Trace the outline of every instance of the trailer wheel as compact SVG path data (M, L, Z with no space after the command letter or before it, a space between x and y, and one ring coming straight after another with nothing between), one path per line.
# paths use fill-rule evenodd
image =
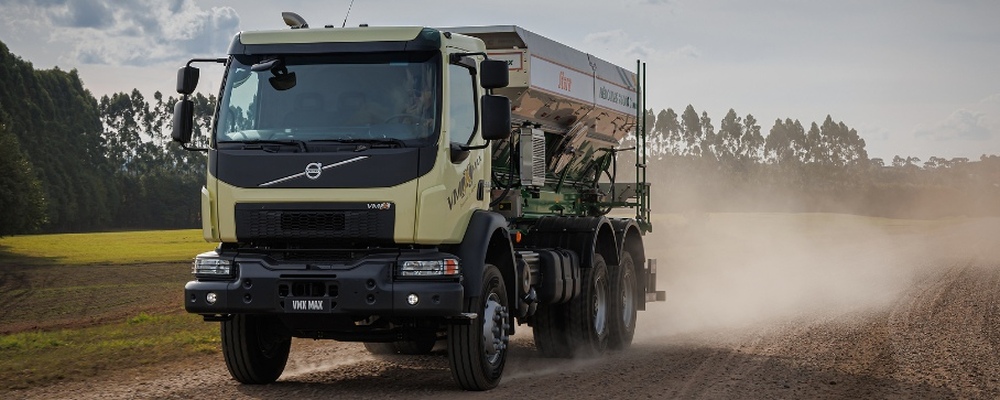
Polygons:
M290 349L291 336L278 318L265 316L236 314L230 320L221 322L221 334L223 354L228 370L233 378L244 384L265 384L274 382L281 374L286 364Z
M610 287L606 262L601 254L594 254L593 265L589 268L583 268L583 285L580 296L573 298L568 304L570 324L570 335L573 340L575 355L588 356L600 354L607 349L610 329L609 316L611 310L610 301Z
M621 254L620 264L612 275L611 284L611 310L609 347L613 349L626 349L631 345L635 332L638 306L637 304L636 279L634 262L630 253L626 251Z
M532 317L532 323L534 343L539 353L546 357L554 357L567 358L572 356L572 349L568 342L567 332L566 328L567 324L567 311L564 304L539 304L535 313Z
M449 361L453 377L463 389L480 391L496 387L500 381L506 361L510 319L507 294L502 277L497 267L486 263L483 275L482 293L478 296L469 298L464 308L465 312L476 313L478 317L469 324L455 324L449 326L447 341Z

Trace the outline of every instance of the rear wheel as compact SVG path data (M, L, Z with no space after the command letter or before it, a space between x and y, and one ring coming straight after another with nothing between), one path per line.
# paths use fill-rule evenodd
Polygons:
M635 332L638 306L637 287L634 262L631 254L626 251L622 253L619 267L612 273L611 286L611 309L609 347L613 349L625 349L631 345Z
M564 304L539 304L535 313L532 317L533 336L535 345L540 354L546 357L559 357L566 358L572 356L572 349L567 339L567 311Z
M569 310L569 331L575 355L588 356L600 354L606 350L610 331L609 316L611 308L609 299L610 287L607 268L604 258L599 254L595 254L591 268L583 268L583 285L580 296L576 297L569 302L567 306Z
M471 324L457 324L449 326L447 341L449 361L453 377L463 389L480 391L496 387L500 381L506 361L510 319L506 289L500 271L494 266L487 263L483 275L482 293L478 296L470 298L466 303L465 312L478 314Z
M221 334L223 354L228 370L233 378L244 384L265 384L274 382L281 374L286 364L290 349L291 337L280 320L275 317L236 314L230 320L221 322Z

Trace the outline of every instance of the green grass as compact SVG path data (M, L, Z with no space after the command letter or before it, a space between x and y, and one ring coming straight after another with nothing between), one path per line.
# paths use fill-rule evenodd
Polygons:
M190 261L196 254L213 249L214 244L204 242L200 230L171 230L73 234L30 235L0 238L0 392L0 398L6 398L4 391L48 385L62 381L86 379L108 373L219 352L218 324L204 323L199 316L186 314L183 310L183 285L190 280Z
M183 261L191 260L197 254L214 249L214 244L205 242L200 230L165 230L163 231L141 231L63 234L28 235L0 238L0 261L36 264L85 265L92 264L128 264Z
M169 315L140 313L135 316L119 322L80 329L65 329L43 332L24 332L0 336L0 391L24 389L69 380L79 380L101 375L110 371L130 369L202 354L216 354L220 352L218 324L203 322L199 316L181 314Z

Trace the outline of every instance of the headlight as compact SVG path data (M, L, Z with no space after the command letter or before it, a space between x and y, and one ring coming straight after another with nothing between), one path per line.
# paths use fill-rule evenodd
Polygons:
M417 261L405 261L398 267L398 276L407 277L451 276L456 276L460 274L460 268L458 259L445 259L443 260Z
M210 252L200 255L195 258L192 269L192 273L197 277L216 278L231 277L234 271L233 266L233 262L230 260L217 258L215 252Z

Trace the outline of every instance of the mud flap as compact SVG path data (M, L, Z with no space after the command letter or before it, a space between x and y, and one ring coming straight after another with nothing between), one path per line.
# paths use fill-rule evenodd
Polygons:
M666 296L665 291L656 291L656 277L657 273L656 264L656 259L648 259L644 268L646 286L645 295L645 302L666 301Z

